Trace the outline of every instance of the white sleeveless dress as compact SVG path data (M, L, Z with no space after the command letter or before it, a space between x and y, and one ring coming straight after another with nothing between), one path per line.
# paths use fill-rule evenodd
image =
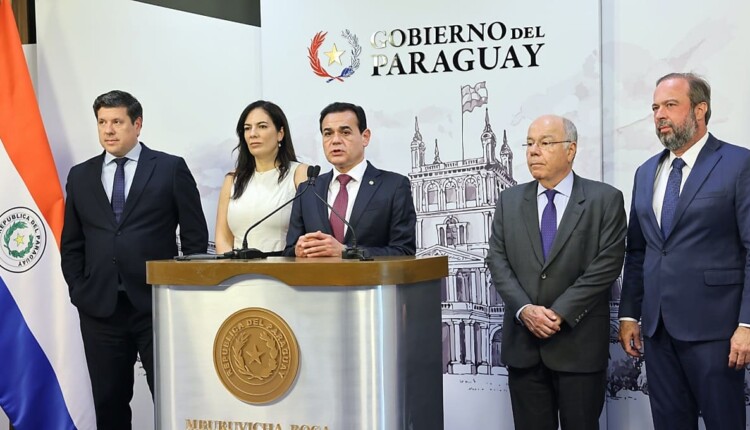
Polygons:
M244 234L249 227L289 200L293 198L296 192L294 180L295 172L300 163L291 161L288 173L279 184L279 170L275 169L261 173L255 172L241 197L235 200L230 198L228 207L227 220L230 229L234 237L234 245L236 249L241 248ZM257 249L264 252L281 251L285 248L290 216L293 203L291 203L264 221L248 233L248 247Z

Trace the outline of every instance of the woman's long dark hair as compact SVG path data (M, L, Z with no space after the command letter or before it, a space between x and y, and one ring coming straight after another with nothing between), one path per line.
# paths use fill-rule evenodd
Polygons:
M283 130L283 137L275 160L278 165L279 173L279 183L289 173L290 163L297 160L294 149L290 130L286 116L279 106L269 101L259 100L248 105L242 112L237 123L236 132L240 142L233 150L238 152L234 175L234 186L232 199L238 199L244 192L255 171L256 165L256 160L250 152L244 136L244 127L246 118L251 111L258 108L262 109L268 114L277 130Z

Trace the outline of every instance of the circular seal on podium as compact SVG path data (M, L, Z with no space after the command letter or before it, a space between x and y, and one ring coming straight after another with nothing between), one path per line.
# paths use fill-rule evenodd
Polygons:
M266 309L254 307L240 310L228 317L223 323L216 334L213 351L215 368L220 380L230 393L242 401L253 404L263 404L271 402L283 396L290 388L296 378L299 368L299 351L297 341L289 325L278 314Z

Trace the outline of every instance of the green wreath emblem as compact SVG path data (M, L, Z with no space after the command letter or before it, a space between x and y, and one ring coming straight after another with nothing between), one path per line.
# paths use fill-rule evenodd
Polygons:
M17 221L11 225L5 233L3 238L4 246L8 252L11 257L18 258L22 258L26 256L33 247L34 238L33 234L28 236L28 243L25 249L18 251L10 249L9 244L13 233L19 229L22 229L27 227L26 223L22 221Z

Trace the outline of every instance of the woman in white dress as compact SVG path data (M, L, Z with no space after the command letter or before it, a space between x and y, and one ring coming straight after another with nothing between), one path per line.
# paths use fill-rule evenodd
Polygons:
M238 154L234 171L226 175L220 195L217 213L215 240L217 254L241 248L245 232L249 227L293 197L299 184L306 180L307 166L297 161L286 116L276 104L267 101L259 100L247 106L240 116L236 130L239 140L236 150ZM284 249L292 205L290 204L260 224L248 234L248 247L265 252L279 252Z

